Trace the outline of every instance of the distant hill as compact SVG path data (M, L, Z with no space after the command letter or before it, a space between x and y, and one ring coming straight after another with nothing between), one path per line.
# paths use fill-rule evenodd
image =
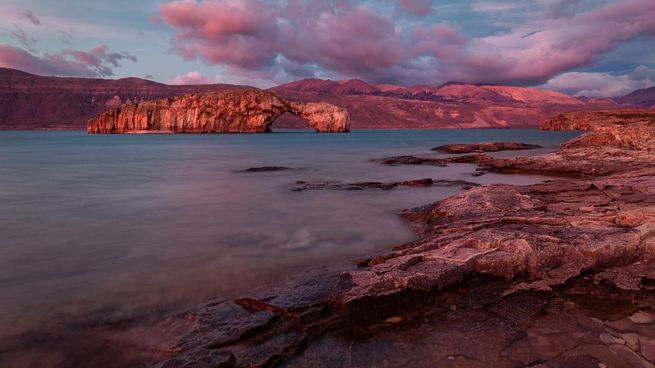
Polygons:
M611 109L618 106L613 100L607 99L584 100L554 91L532 88L456 83L449 83L436 87L421 85L407 87L385 84L375 85L359 80L336 81L316 79L306 79L273 87L272 90L287 98L305 101L324 101L348 108L351 114L353 128L512 128L537 128L542 121L556 113L562 112L597 109Z
M645 108L655 108L655 87L649 87L651 88L641 89L637 90L623 97L618 98L614 99L621 104L626 104L635 106L639 106Z
M183 94L247 88L243 86L222 84L177 86L167 85L139 78L125 78L116 80L104 79L80 78L43 77L8 68L0 68L0 129L83 129L88 119L123 103L163 98Z
M351 112L352 128L385 129L426 128L536 128L545 119L559 112L617 108L617 103L610 99L580 99L557 92L532 88L451 83L435 87L420 85L408 87L386 84L374 85L358 79L336 81L317 79L305 79L274 87L270 89L288 99L302 101L326 101L346 108ZM0 129L83 129L88 119L124 103L163 98L175 95L247 88L247 86L223 84L195 85L168 85L138 78L106 79L45 77L0 67ZM285 115L275 124L279 127L305 127L301 120Z

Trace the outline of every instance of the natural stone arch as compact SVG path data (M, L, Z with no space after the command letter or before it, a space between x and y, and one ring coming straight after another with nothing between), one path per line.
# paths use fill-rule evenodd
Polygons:
M350 119L347 110L330 104L318 102L288 102L273 93L256 89L234 91L171 97L164 99L124 105L90 120L87 124L87 132L92 133L137 133L158 132L181 133L256 133L270 131L270 127L277 118L288 112L298 116L318 132L349 132Z
M349 132L350 119L346 110L337 106L320 102L286 102L287 107L286 111L273 119L266 127L266 131L271 131L271 126L285 113L291 114L301 119L310 127L314 129L318 132Z

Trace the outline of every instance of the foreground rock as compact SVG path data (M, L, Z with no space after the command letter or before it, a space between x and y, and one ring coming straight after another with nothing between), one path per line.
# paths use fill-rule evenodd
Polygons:
M460 154L469 153L490 152L494 152L510 150L524 150L540 148L542 147L538 145L513 142L482 142L484 143L461 144L452 144L435 147L431 150L445 153Z
M495 185L476 187L425 207L403 213L420 237L389 252L360 262L360 267L340 273L322 272L320 276L308 277L288 287L257 298L211 303L194 312L199 327L180 342L178 351L162 367L203 367L208 366L269 367L285 361L288 367L318 366L429 366L504 367L527 366L562 367L652 367L655 361L655 296L651 291L655 282L655 162L651 141L629 146L618 144L601 151L596 145L584 146L601 132L590 132L572 149L567 142L558 152L535 157L498 160L485 155L468 155L467 160L491 167L511 167L518 172L530 172L532 165L561 169L575 178L527 186Z
M270 127L277 118L288 112L300 117L318 132L349 132L350 119L346 110L330 104L315 102L308 103L288 102L273 93L254 89L245 90L178 96L152 101L123 105L88 121L87 126L87 133L146 133L150 132L179 133L258 133L270 131Z

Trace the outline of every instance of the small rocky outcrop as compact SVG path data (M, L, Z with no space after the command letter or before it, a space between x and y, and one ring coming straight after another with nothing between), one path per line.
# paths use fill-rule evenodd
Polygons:
M318 132L349 132L350 119L347 111L331 104L317 102L311 103L288 102L273 93L255 89L171 97L163 99L123 105L88 121L87 126L87 133L257 133L268 132L274 121L283 114L288 112L299 116Z
M481 142L483 143L460 144L450 144L432 148L433 151L437 151L443 153L460 154L469 153L494 152L512 150L524 150L540 148L542 147L538 145L521 143L517 142Z

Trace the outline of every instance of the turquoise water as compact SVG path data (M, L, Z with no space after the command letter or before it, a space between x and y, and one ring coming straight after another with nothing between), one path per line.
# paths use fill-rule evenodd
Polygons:
M231 297L277 284L290 275L318 265L347 267L352 259L379 252L414 238L408 227L396 215L399 210L429 203L462 190L458 187L406 188L389 191L289 191L297 180L388 181L426 178L528 184L540 181L541 177L492 175L472 177L474 166L462 164L445 167L412 166L386 167L369 160L406 153L438 157L428 148L446 143L503 140L540 144L546 149L510 154L535 154L550 150L577 133L528 130L414 130L410 131L355 131L349 134L318 134L308 131L286 131L257 135L88 135L82 132L0 132L0 337L13 336L51 325L62 325L82 319L130 314L145 309L165 309L171 306L191 305L215 296ZM288 166L299 170L276 172L246 173L238 171L257 166Z

